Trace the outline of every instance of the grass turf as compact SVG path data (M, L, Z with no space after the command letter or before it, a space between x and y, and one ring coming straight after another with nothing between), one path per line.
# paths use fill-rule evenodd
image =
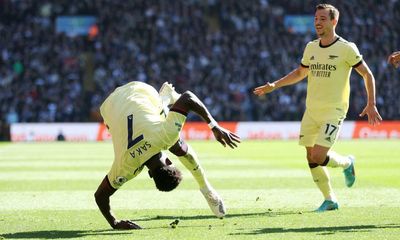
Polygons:
M154 184L145 171L141 175L124 185L111 199L111 205L118 217L133 220L146 229L137 231L116 231L111 229L98 211L93 198L93 193L111 165L113 153L111 143L48 143L0 144L0 239L161 239L358 239L398 239L400 232L400 184L399 177L400 141L339 141L334 148L338 153L355 154L357 179L354 188L345 188L341 169L330 169L334 189L339 199L340 210L319 214L311 212L323 201L321 195L312 181L306 162L304 150L294 141L244 141L238 149L225 149L216 142L190 141L196 151L210 181L223 197L229 213L222 221L212 216L207 204L197 189L195 181L177 160L173 162L184 171L184 180L177 190L170 193L161 193L154 189ZM168 225L176 219L180 219L179 227L172 229Z

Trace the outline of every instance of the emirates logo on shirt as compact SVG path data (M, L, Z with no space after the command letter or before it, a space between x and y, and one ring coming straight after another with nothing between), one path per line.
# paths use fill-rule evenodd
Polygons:
M337 68L336 65L328 64L323 64L316 62L318 63L312 64L310 65L311 75L314 77L321 77L328 78L331 76L331 72L336 71Z

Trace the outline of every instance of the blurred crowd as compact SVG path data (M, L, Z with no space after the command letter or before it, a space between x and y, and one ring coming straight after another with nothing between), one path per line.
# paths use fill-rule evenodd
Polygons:
M268 81L273 81L288 73L299 65L306 43L316 37L312 30L302 35L284 27L283 21L285 14L314 14L316 4L321 1L261 0L238 1L234 0L186 0L168 1L146 0L123 1L105 0L41 0L0 0L0 123L5 124L16 122L82 122L98 120L98 108L105 97L116 87L133 80L147 82L158 89L165 80L173 83L178 91L191 90L203 100L218 121L281 121L300 120L304 109L306 82L278 90L261 99L252 94L253 88ZM375 76L377 89L377 105L384 120L400 119L400 104L396 101L400 95L400 72L387 64L386 59L391 52L400 49L400 0L379 1L375 0L329 0L341 12L337 33L349 41L355 42ZM87 15L96 16L98 33L88 36L69 37L54 30L57 16ZM351 82L352 91L348 119L357 119L366 102L366 96L362 78L353 71Z

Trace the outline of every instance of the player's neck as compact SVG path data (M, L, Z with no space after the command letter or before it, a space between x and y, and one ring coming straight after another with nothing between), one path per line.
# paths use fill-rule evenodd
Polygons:
M338 37L334 31L321 37L320 38L320 44L323 46L327 46L333 43Z

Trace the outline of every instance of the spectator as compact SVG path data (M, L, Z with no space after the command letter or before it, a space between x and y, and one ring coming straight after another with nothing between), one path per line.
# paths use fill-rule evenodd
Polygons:
M306 84L302 84L279 93L272 93L268 101L263 101L253 96L249 90L261 84L264 79L273 79L286 73L299 62L304 44L315 36L311 33L295 35L284 27L283 20L286 14L310 14L315 1L266 0L252 1L217 0L211 1L191 1L181 0L172 2L139 0L133 1L44 0L39 2L30 0L25 1L1 0L0 5L0 96L0 121L5 122L8 114L14 109L19 122L40 122L93 121L94 109L98 109L100 103L115 87L134 80L146 82L156 87L169 80L180 90L191 89L204 100L218 121L299 120L303 111ZM338 35L353 36L348 40L356 43L376 76L377 92L381 97L376 101L384 120L400 119L400 106L385 103L396 102L400 92L399 71L388 66L385 58L400 44L400 1L384 1L377 4L375 0L335 1L333 3L343 14ZM56 17L63 15L94 15L97 19L98 35L72 38L54 31ZM356 120L366 98L362 79L355 75L351 77L352 91L348 119ZM85 60L89 51L94 55L91 63ZM278 101L290 107L286 108L276 108ZM92 75L86 71L93 66ZM189 116L189 120L199 120L193 116Z

